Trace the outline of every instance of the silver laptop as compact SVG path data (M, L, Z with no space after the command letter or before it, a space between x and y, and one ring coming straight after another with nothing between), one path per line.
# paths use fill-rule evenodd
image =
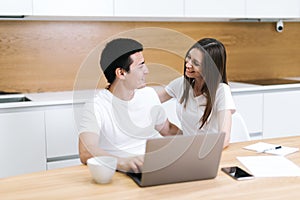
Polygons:
M216 177L218 170L224 143L225 133L210 133L208 134L203 134L183 136L176 136L152 139L147 140L146 145L146 154L145 154L143 167L141 173L127 173L140 187L148 186L197 180L212 179Z

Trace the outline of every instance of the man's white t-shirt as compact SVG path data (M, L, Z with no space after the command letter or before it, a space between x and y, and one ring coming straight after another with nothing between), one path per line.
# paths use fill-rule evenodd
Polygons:
M200 129L199 129L201 125L200 120L204 112L206 103L206 98L202 95L194 97L193 90L189 90L189 96L186 108L181 104L179 102L182 96L184 88L183 87L184 77L182 76L172 81L166 86L166 90L169 95L177 99L176 112L179 120L180 120L183 133L189 135L201 133L218 133L218 112L224 110L231 110L235 113L235 105L232 96L230 88L227 84L220 83L216 92L216 97L212 112L209 117L207 123Z
M124 101L114 96L110 91L105 89L101 90L95 96L93 100L85 104L83 115L80 127L79 133L86 132L91 132L99 134L99 143L100 147L107 152L120 157L125 157L145 154L145 141L150 138L163 137L155 130L155 126L165 123L167 117L161 105L159 98L153 88L147 87L141 89L136 90L133 98L129 101Z

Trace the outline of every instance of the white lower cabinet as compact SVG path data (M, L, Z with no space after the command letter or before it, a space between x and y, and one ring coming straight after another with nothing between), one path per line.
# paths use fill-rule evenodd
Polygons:
M47 147L47 169L55 168L72 165L72 163L78 164L79 162L71 162L78 159L78 138L77 123L73 114L77 112L73 109L80 109L80 105L73 107L73 104L68 106L61 106L45 110L45 124Z
M0 156L1 160L0 165L0 178L12 176L39 171L64 167L80 164L78 153L78 143L77 124L74 118L74 110L77 116L79 116L83 104L73 105L68 105L48 106L30 109L28 108L7 110L9 111L0 113Z
M242 116L247 126L251 139L260 139L262 138L263 126L263 121L262 123L263 117L263 93L244 94L242 93L243 94L236 93L238 94L233 94L233 98L235 103L237 112Z
M75 123L73 113L73 108L56 108L58 109L45 110L45 124L47 147L47 158L59 157L71 155L78 155L78 137L77 132L75 127Z
M300 135L300 125L298 117L300 112L300 90L293 90L281 89L283 90L269 91L259 91L255 93L233 93L233 97L236 105L237 111L241 114L245 121L250 134L251 139L255 139L283 137L293 136Z
M263 138L270 138L291 136L300 135L300 125L299 121L300 107L300 90L296 90L294 91L289 91L269 92L264 94L264 106L263 129Z
M0 178L34 172L39 171L46 170L45 132L44 125L44 111L30 111L28 112L23 112L1 113L0 116L0 156L1 160L0 165Z
M81 163L80 159L78 158L74 159L60 160L59 161L47 162L47 170L62 168L71 166L80 165Z

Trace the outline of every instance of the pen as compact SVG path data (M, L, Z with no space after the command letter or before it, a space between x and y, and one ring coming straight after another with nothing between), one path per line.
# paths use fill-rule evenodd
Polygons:
M282 148L282 146L278 146L270 148L269 148L262 151L263 153L267 151L276 150Z

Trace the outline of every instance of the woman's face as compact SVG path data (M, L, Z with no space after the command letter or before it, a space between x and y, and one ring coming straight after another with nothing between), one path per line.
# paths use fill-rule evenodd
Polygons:
M202 67L203 55L201 51L196 48L194 48L190 50L186 58L185 59L186 64L185 65L186 69L185 71L185 75L190 78L196 78L194 79L201 78L202 78Z

